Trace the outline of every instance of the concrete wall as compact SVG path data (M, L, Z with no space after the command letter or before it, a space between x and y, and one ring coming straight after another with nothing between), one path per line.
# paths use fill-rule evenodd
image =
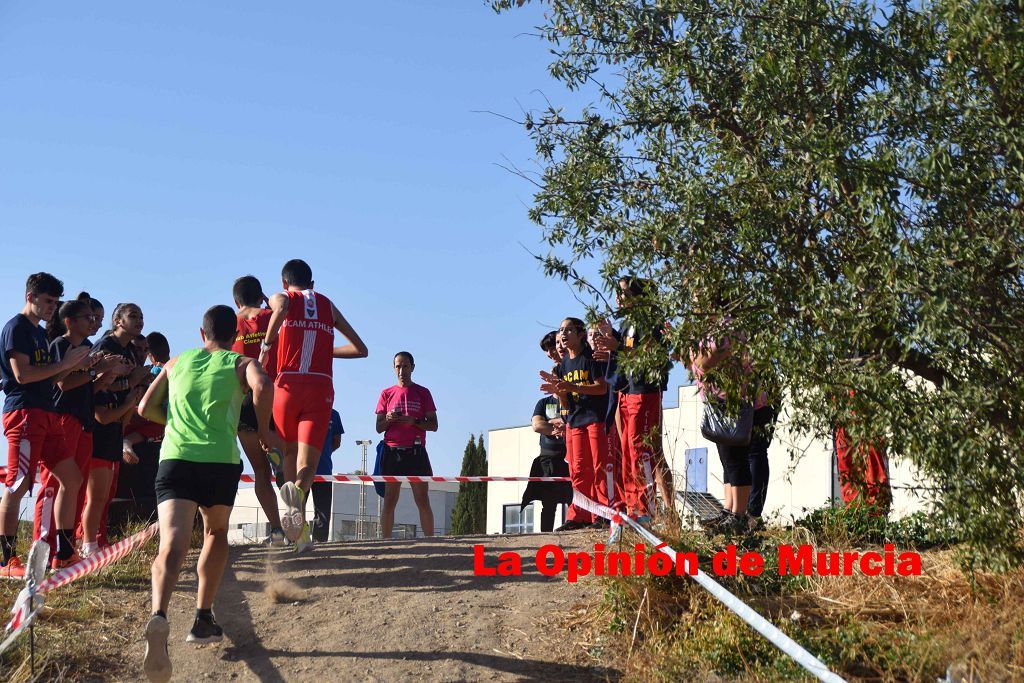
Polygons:
M835 472L833 448L830 437L822 439L798 438L789 430L784 408L769 452L770 480L764 515L769 519L784 520L802 517L806 512L830 503L838 493L838 482ZM680 490L687 481L687 449L706 449L706 490L720 499L724 496L721 467L716 445L702 438L699 427L704 407L695 386L678 386L678 407L663 410L664 429L663 440L665 454L675 474L676 485ZM489 432L488 474L505 476L528 475L534 457L539 453L538 437L529 426L498 429ZM900 462L889 467L893 487L893 517L900 517L924 508L927 502L901 487L921 485L921 481L909 463ZM503 505L520 502L526 483L490 483L488 493L487 533L501 533ZM691 482L691 489L701 489Z
M354 538L359 511L359 488L365 488L366 533L372 538L377 538L380 498L376 494L373 485L353 482L334 482L332 486L332 522L329 539ZM241 543L257 541L269 533L266 517L256 498L254 489L250 486L239 490L230 523L229 539L234 543ZM431 483L428 491L434 519L435 535L447 534L451 524L451 516L459 484ZM400 537L404 533L422 535L418 511L407 483L403 488L395 513L395 536ZM307 499L306 518L312 520L313 514L312 498ZM278 500L279 510L283 510Z

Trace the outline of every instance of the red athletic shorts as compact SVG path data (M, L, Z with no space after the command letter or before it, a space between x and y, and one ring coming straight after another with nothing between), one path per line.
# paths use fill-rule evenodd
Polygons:
M333 387L329 382L293 381L279 377L274 396L273 416L278 432L284 441L289 443L298 442L322 449L330 424L334 395Z
M75 525L79 524L86 491L86 484L92 452L92 433L84 431L81 423L75 416L68 414L61 414L58 419L64 431L66 451L72 454L83 477L83 482L79 490L76 512ZM54 503L60 484L50 469L45 466L39 468L40 480L40 488L36 496L33 536L34 540L42 538L51 546L51 552L55 551L56 537L56 528L54 516Z
M60 415L54 412L36 408L14 410L3 414L2 422L5 436L8 443L7 472L3 483L9 488L18 488L27 476L31 489L40 460L51 469L63 460L74 455L65 448L64 430L60 422Z

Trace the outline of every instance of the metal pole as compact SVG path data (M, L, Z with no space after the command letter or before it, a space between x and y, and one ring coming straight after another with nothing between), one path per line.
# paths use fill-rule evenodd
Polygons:
M367 535L366 530L367 521L366 516L366 483L360 481L358 511L356 526L356 534L357 540L365 540ZM367 459L368 447L373 444L372 440L358 440L356 443L361 446L362 454L361 470L364 474L368 473L367 466Z
M31 674L34 680L36 675L35 664L35 650L34 627L34 618L29 627L30 633L30 650L31 670ZM34 587L30 589L29 604L29 615L34 611Z

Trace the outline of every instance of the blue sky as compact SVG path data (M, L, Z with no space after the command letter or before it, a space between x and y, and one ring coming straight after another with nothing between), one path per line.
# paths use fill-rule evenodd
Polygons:
M533 147L523 128L478 109L518 116L522 108L542 108L545 98L574 107L584 102L547 76L548 46L528 34L540 20L540 5L496 16L483 1L432 3L408 1L385 3L70 3L6 2L0 5L0 218L4 267L0 274L5 319L21 308L26 274L44 269L63 279L69 296L85 289L108 306L131 300L143 306L148 330L165 332L175 353L197 344L199 320L207 306L230 302L231 283L242 273L259 276L269 294L279 285L280 266L289 258L303 258L312 265L318 290L330 296L369 345L369 359L335 362L336 402L347 431L334 471L350 471L359 465L355 439L374 437L373 412L380 390L394 383L392 353L409 349L417 359L414 381L431 388L439 409L440 431L427 439L436 474L457 474L468 435L527 422L539 394L537 371L548 367L536 344L544 332L582 309L565 283L545 279L526 249L543 252L539 229L526 218L532 186L497 166L507 160L530 169ZM672 384L686 378L677 368Z

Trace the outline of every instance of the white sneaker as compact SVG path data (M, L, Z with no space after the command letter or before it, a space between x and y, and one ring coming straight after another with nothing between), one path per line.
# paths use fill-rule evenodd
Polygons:
M280 498L286 509L281 518L283 532L290 541L297 542L302 533L304 524L304 498L302 490L292 482L287 482L280 490Z
M146 626L145 633L146 645L143 666L144 672L149 680L155 683L166 683L171 680L172 668L167 645L170 629L167 619L158 615L153 615Z
M269 547L284 547L289 544L282 529L276 528L271 531L269 536L262 542Z
M297 555L312 551L315 546L315 544L311 537L311 533L308 523L305 523L302 528L302 532L299 538L296 542L294 551Z

